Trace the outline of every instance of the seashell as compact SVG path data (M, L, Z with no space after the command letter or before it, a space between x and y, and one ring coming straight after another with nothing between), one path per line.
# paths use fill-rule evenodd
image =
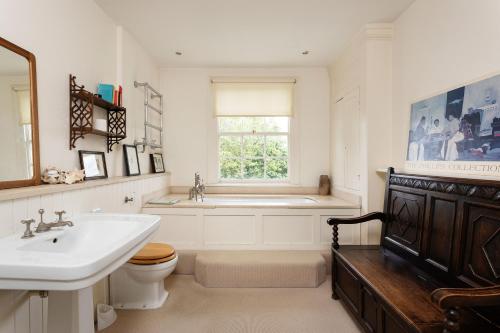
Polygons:
M44 170L41 178L44 183L52 184L56 184L60 182L61 174L60 170L52 166L50 166Z
M84 170L80 170L76 169L72 171L63 171L56 168L52 166L47 167L43 172L41 178L44 183L53 184L63 184L61 183L70 184L77 183L83 181L85 176Z
M67 184L71 184L81 182L84 180L85 175L84 170L80 170L74 169L76 170L65 172L64 174L64 178L63 182Z

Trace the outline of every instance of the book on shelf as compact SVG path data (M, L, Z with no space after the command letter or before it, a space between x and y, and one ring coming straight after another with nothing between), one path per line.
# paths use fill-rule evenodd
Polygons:
M121 85L117 85L105 84L102 83L98 84L98 92L97 92L101 97L103 99L108 102L118 106L122 106L122 98L123 90Z
M108 102L113 103L114 86L109 84L104 84L100 83L99 85L98 83L98 92L97 92L101 97L103 99Z

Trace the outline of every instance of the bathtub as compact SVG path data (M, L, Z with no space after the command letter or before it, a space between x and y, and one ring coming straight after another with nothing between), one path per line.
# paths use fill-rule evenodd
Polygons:
M328 250L331 245L332 228L325 223L329 217L354 217L360 214L360 205L329 196L301 195L217 195L206 195L203 202L188 200L186 195L172 195L152 200L143 207L142 212L161 216L161 226L153 238L154 241L168 243L180 250L199 250L208 249L220 250ZM340 244L360 244L360 225L340 225Z
M277 196L279 195L272 196L250 195L219 195L215 196L211 195L206 195L202 201L199 197L198 201L183 199L182 200L176 199L172 202L172 198L166 197L150 201L151 204L163 205L161 204L170 205L174 205L178 204L191 205L195 206L199 204L203 205L226 206L273 206L284 206L307 205L317 204L318 200L309 197L291 196Z
M212 203L216 205L235 204L262 205L282 205L309 204L313 204L318 202L312 198L302 197L262 197L240 196L242 197L234 196L208 196L203 199L203 202L210 204Z

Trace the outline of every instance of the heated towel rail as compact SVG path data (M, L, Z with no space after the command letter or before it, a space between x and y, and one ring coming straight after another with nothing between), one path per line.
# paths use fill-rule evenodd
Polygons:
M141 82L134 81L134 87L144 87L144 137L142 141L135 140L134 143L137 146L142 146L142 153L144 153L147 147L155 148L159 149L163 147L163 95L146 82L141 83ZM159 124L152 124L152 117L150 117L150 112L157 112L160 116ZM156 143L151 134L151 130L159 131L160 142ZM155 106L150 103L150 100L157 99L155 98L159 98L159 107Z

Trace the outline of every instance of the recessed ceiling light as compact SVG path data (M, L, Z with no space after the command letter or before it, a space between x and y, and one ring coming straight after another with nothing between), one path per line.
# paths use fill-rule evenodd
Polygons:
M308 55L309 53L309 51L308 50L304 50L303 52L302 50L302 55Z
M179 56L183 55L182 54L182 52L178 51L176 51L175 54Z

